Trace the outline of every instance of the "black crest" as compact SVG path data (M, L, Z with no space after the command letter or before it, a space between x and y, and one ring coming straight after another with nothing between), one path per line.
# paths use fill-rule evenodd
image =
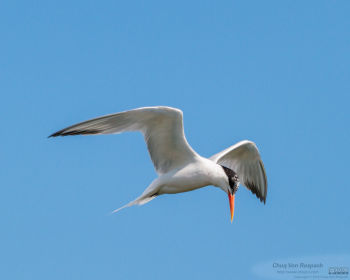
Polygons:
M234 171L231 169L221 165L226 174L227 175L230 187L233 194L238 190L239 181L238 176L235 171Z

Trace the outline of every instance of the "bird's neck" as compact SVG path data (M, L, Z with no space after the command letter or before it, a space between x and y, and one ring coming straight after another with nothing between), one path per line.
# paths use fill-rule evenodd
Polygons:
M211 183L211 185L222 188L223 187L227 184L227 176L224 171L222 167L223 166L221 166L210 160L209 159L208 167L209 175L208 173Z

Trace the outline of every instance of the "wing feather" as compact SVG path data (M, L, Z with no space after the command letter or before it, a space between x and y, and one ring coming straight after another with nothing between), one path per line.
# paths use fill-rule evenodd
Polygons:
M149 152L157 173L162 174L191 161L197 156L196 152L192 149L185 138L183 126L183 115L181 110L169 107L159 106L157 107L146 107L100 117L79 123L68 127L58 131L49 136L50 137L73 135L111 134L116 134L128 131L140 131L144 136L147 146Z
M240 182L245 186L263 202L266 203L267 189L267 179L265 169L258 150L255 144L250 141L246 140L238 143L211 157L210 159L217 163L225 166L235 171L238 175Z

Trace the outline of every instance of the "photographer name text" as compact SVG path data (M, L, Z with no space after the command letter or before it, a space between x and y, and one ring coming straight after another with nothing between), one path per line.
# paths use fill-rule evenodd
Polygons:
M296 263L279 263L275 262L274 264L273 262L273 268L282 269L289 269L294 268L294 269L298 268L303 269L308 269L323 268L323 264L321 263L302 263L304 262Z

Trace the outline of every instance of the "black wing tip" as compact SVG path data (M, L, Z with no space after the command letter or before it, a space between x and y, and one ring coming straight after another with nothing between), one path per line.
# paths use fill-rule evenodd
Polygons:
M62 130L58 131L48 136L48 138L50 138L60 136L64 136L67 134L63 131L65 130Z
M266 197L264 197L256 195L257 197L258 199L259 197L260 202L262 202L265 206L266 202Z
M48 136L48 138L60 136L64 136L81 135L98 134L102 132L100 130L92 129L87 129L85 130L61 130L52 134Z
M52 134L47 137L48 138L50 138L60 136L60 133L58 132L56 132Z
M247 184L246 182L246 185L250 190L252 193L256 195L256 196L260 201L261 202L265 204L266 204L266 194L264 195L261 193L257 186L253 183L248 182Z

